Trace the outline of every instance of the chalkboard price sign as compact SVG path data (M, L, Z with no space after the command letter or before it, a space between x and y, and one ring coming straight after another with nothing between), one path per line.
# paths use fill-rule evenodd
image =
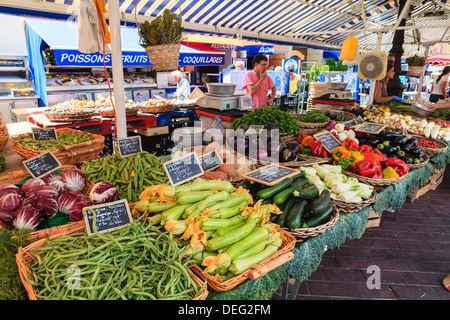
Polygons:
M322 141L323 145L323 146L328 152L332 153L337 147L341 146L341 142L333 136L330 132L326 131L327 132L320 133L313 135L316 139Z
M204 172L205 171L213 170L223 164L223 162L220 156L216 151L212 151L212 152L206 154L199 158Z
M194 152L188 155L178 159L166 162L163 165L170 182L172 186L176 186L183 183L191 180L204 174L203 168L199 158Z
M138 153L142 152L141 136L132 136L132 137L122 138L118 139L118 147L119 153L122 157L126 157L134 155Z
M49 151L41 154L37 156L24 161L22 162L27 170L34 179L38 179L43 176L61 167L60 161Z
M386 125L380 124L370 123L366 122L362 124L355 128L355 131L363 132L367 133L378 134L386 127Z
M32 130L32 135L34 140L37 141L41 141L56 140L57 138L57 133L55 129L56 128L39 128L33 127Z
M349 128L356 126L358 124L356 119L352 119L354 120L351 120L345 123L344 125Z
M247 173L242 176L248 179L268 186L272 186L285 179L296 175L301 172L297 169L289 168L281 166L274 164L270 164Z
M127 200L125 199L108 203L91 206L83 208L84 219L88 235L94 234L96 229L97 233L104 233L119 229L128 224L132 223L133 221ZM95 215L95 231L94 229L94 214Z

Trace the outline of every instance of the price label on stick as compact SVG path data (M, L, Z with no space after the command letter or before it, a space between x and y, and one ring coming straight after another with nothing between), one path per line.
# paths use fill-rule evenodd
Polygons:
M213 170L223 164L223 162L219 154L218 154L215 150L211 152L206 154L199 158L204 172L205 171Z
M33 127L32 130L32 135L34 140L37 141L41 141L56 140L57 138L57 133L55 129L56 128L41 128Z
M199 158L194 152L188 155L174 160L172 160L164 163L163 165L170 182L172 186L176 186L184 183L191 180L204 174L203 168Z
M270 164L247 173L242 176L245 178L268 186L272 186L285 179L296 175L301 172L297 169L290 168L273 164Z
M142 150L141 138L138 134L138 136L134 136L125 138L119 138L118 141L118 147L119 153L121 157L126 157L134 155L143 151Z
M341 146L341 142L333 136L330 132L326 131L327 132L320 133L313 135L316 139L322 141L323 145L323 149L324 147L328 152L332 153L337 147Z
M38 179L55 170L62 166L61 165L60 161L54 156L52 152L48 151L30 159L23 161L24 166L30 174L34 179Z
M357 125L358 124L356 119L352 119L354 120L349 121L344 124L346 127L351 128Z
M95 221L95 230L99 233L107 233L121 228L128 224L132 223L133 221L127 199L116 201L87 207L83 208L83 213L87 234L91 235L95 233L94 228L94 219Z

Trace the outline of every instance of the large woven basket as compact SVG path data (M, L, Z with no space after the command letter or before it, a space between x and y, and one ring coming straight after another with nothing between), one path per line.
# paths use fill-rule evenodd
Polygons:
M146 113L160 113L169 112L173 110L174 106L172 105L167 105L165 106L158 107L156 106L151 106L153 107L145 106L141 106L139 109L139 111Z
M66 232L70 232L78 230L84 226L84 220L79 222L71 222L65 225L57 226L45 229L35 231L30 233L27 239L28 243L31 243L44 238L48 237L52 235ZM0 178L0 185L9 183L13 184L17 184L30 176L29 172L26 170L21 170L12 172L7 175ZM81 192L88 197L92 188L94 184L87 182ZM61 173L66 172L73 169L77 169L77 167L70 165L64 165L58 169ZM7 224L0 221L0 228L4 228L9 230L12 228Z
M375 187L385 187L399 182L405 178L408 174L408 173L404 175L397 178L387 179L376 179L364 177L346 170L342 170L342 173L355 178L359 180L357 181L371 185Z
M424 139L428 141L435 142L437 147L438 148L432 148L419 146L420 149L424 151L424 153L428 155L429 157L433 157L442 153L446 151L448 147L449 146L445 143L441 141L435 139L429 138L421 137L419 138Z
M3 119L3 117L0 112L0 151L2 151L6 145L9 139L9 133L6 124Z
M350 120L341 121L337 121L337 123L343 123L343 124L352 120L356 120L357 118L358 117L354 114L353 113L341 110L338 110L326 109L321 111L325 112L340 113L341 113L350 118Z
M296 242L294 237L288 232L280 228L277 224L275 227L281 232L283 240L282 247L273 255L262 262L256 265L242 273L230 279L223 282L220 282L211 275L203 271L201 267L195 264L191 269L198 276L202 279L207 281L209 287L213 290L219 292L227 291L232 289L248 279L250 279L250 276L253 269L257 269L261 274L261 276L282 264L274 265L268 267L272 262L293 250ZM261 270L265 270L262 273ZM282 261L283 263L287 261Z
M408 66L408 74L411 76L416 77L420 77L422 75L423 71L425 68L425 66Z
M329 221L319 226L311 228L306 228L294 229L282 228L291 234L296 240L296 242L302 242L307 240L320 234L325 232L331 228L335 225L339 218L339 211L336 206L332 203L334 210L333 215Z
M91 133L93 140L77 144L69 145L61 147L51 150L60 163L64 165L70 165L79 164L85 161L90 161L96 159L104 148L105 146L104 142L105 138L104 136ZM20 135L17 137L10 137L9 141L11 142L11 148L19 154L23 159L29 159L39 155L39 154L49 151L47 150L41 150L39 151L30 149L23 146L18 142L24 137L28 137L32 134L28 133ZM71 134L75 133L80 135L84 133L81 131L68 128L63 128L59 129L56 129L58 136L64 134Z
M35 287L30 284L28 278L32 276L30 269L31 264L38 259L33 255L33 251L46 246L47 242L64 236L85 232L85 226L84 221L78 228L70 230L61 230L61 233L54 234L45 239L41 239L23 248L22 247L18 249L18 253L16 255L16 260L18 267L20 276L23 284L28 294L29 300L38 300L36 296L37 291ZM204 282L189 269L188 270L189 275L199 288L203 287ZM206 286L205 287L201 294L192 300L205 300L209 293Z
M377 199L377 193L374 191L369 199L359 202L350 202L331 198L330 201L339 211L344 212L355 212L360 210L375 203Z
M177 70L178 68L180 52L180 43L176 44L167 44L152 46L147 46L145 49L154 70L157 71L170 71Z
M407 164L410 170L415 169L421 168L422 167L426 165L429 161L429 157L424 151L424 161L418 164Z

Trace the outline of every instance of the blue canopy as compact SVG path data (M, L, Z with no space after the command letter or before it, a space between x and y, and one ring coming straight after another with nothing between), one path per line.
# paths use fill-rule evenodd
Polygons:
M269 44L265 44L261 45L256 45L238 46L237 45L236 50L243 51L247 51L248 56L249 55L258 54L273 54L274 52L274 46Z

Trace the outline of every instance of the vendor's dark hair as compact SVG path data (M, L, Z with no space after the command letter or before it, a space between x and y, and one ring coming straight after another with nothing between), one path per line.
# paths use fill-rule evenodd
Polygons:
M260 63L262 61L268 61L267 55L266 57L264 54L258 54L256 55L255 55L252 61L253 66L255 66L256 63Z
M450 66L446 66L442 71L442 72L439 76L436 81L437 84L445 74L446 75L450 73Z

